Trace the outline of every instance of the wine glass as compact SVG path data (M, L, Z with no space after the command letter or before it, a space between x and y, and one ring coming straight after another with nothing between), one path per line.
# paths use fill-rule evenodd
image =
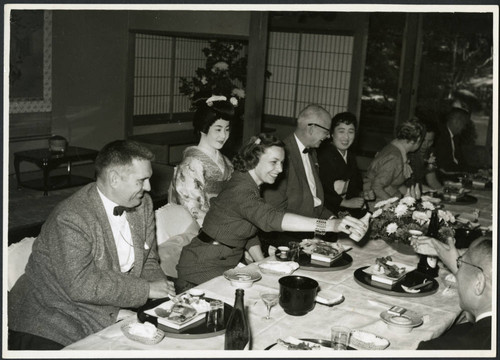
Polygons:
M272 307L278 303L279 296L278 292L270 290L268 291L264 291L260 293L260 296L267 308L267 314L263 319L269 320L271 319L270 315L271 307Z

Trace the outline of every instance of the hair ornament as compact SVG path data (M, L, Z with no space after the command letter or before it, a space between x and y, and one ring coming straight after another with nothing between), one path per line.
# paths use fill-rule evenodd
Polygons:
M258 136L257 138L254 142L255 145L260 145L261 144L261 140Z
M220 101L225 101L228 99L224 96L220 95L212 95L211 97L206 100L206 104L211 107L213 104L213 102Z

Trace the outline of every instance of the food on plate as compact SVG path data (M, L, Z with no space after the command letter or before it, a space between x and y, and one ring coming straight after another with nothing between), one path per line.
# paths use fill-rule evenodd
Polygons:
M318 350L322 347L318 344L311 343L309 342L305 342L303 341L297 344L294 344L290 342L285 341L281 339L278 339L276 343L285 347L289 350Z
M464 188L460 188L450 187L446 186L443 191L443 199L446 200L451 201L455 201L465 196L465 190Z
M198 313L210 311L210 303L203 299L198 296L193 295L189 293L185 293L177 296L176 299L179 300L178 303L188 305L195 309Z
M391 278L398 278L403 275L406 271L406 267L399 267L398 265L394 264L391 265L387 263L393 259L389 256L378 258L376 260L376 264L375 271L379 272L379 273Z
M182 304L175 304L169 309L155 308L155 312L159 317L166 318L170 321L177 323L182 323L194 317L198 312L192 307L188 305Z
M146 323L137 323L131 324L128 328L128 330L129 334L142 337L145 338L151 339L155 336L157 332L157 328L152 324L148 322L144 322Z
M331 256L335 256L344 251L343 245L337 243L333 243L318 239L305 239L300 242L300 246L306 254L311 254L315 253L317 254Z

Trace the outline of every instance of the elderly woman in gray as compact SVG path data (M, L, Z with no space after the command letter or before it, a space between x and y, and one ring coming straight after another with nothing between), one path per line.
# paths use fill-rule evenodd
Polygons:
M384 200L395 196L400 197L406 193L405 181L411 177L412 171L407 154L415 151L419 148L425 135L425 127L418 119L414 118L401 124L398 128L396 138L383 148L375 157L369 166L364 180L363 191L373 190L376 196L377 200Z

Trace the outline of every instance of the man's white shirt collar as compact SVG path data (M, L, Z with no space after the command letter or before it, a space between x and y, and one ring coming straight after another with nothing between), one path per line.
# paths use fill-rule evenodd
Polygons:
M492 315L492 311L487 311L489 312L485 312L477 316L475 320L477 322L482 319L487 317L491 317Z
M116 217L113 213L114 209L118 205L108 198L100 191L98 187L97 186L97 190L99 195L103 202L103 204L105 208L106 213L110 219L116 218L120 218L124 216L125 212L121 215Z
M301 154L307 155L308 154L304 154L303 151L306 148L295 134L294 135L295 139L297 143L299 150Z

